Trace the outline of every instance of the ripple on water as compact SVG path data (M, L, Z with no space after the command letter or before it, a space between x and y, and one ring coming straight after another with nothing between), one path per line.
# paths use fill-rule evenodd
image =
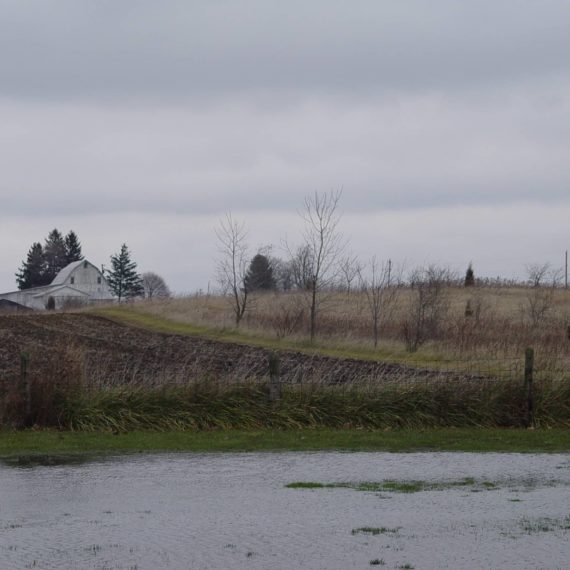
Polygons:
M321 453L171 454L113 458L82 463L46 462L0 466L0 568L91 569L225 568L322 569L367 568L372 560L382 560L385 567L448 568L565 568L570 552L570 506L567 501L570 473L568 455L539 454L405 453ZM416 492L398 492L397 488L357 490L357 482L420 481L425 485ZM296 480L350 485L325 488L291 489L285 487ZM447 484L467 479L475 481L472 486Z

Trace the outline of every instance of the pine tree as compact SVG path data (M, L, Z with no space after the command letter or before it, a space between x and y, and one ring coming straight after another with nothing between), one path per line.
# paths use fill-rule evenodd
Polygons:
M65 238L58 230L54 229L49 234L43 247L39 242L34 243L29 250L27 259L16 274L19 289L26 289L50 284L61 269L72 262L82 260L83 258L81 247L77 234L71 230Z
M65 243L66 263L68 264L77 261L83 260L82 249L81 244L76 233L72 229L65 238Z
M62 268L63 269L67 264L67 258L65 241L61 233L57 229L53 229L49 234L45 242L44 249L44 257L46 264L45 276L50 284Z
M262 254L256 254L251 261L244 280L244 284L248 291L265 290L272 290L276 288L276 281L273 274L273 269L269 260L268 257Z
M131 260L130 253L126 244L123 244L119 254L111 255L111 270L108 271L106 277L109 285L119 302L125 298L131 298L142 295L144 291L141 277L136 271L137 264Z
M469 263L469 265L466 271L464 283L464 286L467 287L474 286L475 284L475 277L473 267L472 268L472 263Z
M36 241L31 247L27 255L27 258L16 275L17 284L19 289L22 290L44 285L51 283L46 274L46 266L42 244Z

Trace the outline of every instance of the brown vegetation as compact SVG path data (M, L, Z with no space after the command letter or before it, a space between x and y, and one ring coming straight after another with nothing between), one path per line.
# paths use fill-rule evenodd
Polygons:
M502 427L523 425L526 415L526 394L520 373L502 375L496 370L470 372L455 361L446 369L374 360L332 357L314 352L280 351L282 395L278 403L271 398L268 382L268 352L265 348L192 336L160 333L128 326L89 314L46 313L0 317L0 374L2 394L0 401L0 424L22 427L36 425L91 430L251 428L330 427L386 428L399 427L472 426ZM570 394L567 378L538 375L535 385L535 420L537 426L568 426ZM223 300L203 298L137 305L140 311L175 311L179 319L188 318L188 308L226 311ZM272 295L260 298L257 308L269 302ZM25 375L21 367L23 353L27 363Z
M222 342L199 337L160 333L125 325L97 316L80 313L63 314L57 313L0 317L0 378L14 382L20 375L22 353L29 356L29 373L57 378L55 371L67 368L88 387L102 387L132 385L146 386L183 385L191 381L207 379L235 383L266 379L268 369L268 352L265 348L229 342ZM443 371L377 361L369 361L352 358L338 358L315 353L284 350L280 352L282 381L289 383L347 384L377 382L396 382L401 383L440 377ZM459 371L460 378L473 377L464 371ZM450 372L442 375L448 378L458 374Z
M483 361L521 359L526 347L534 346L540 362L567 362L570 357L570 340L567 333L570 320L570 291L559 288L511 287L472 287L444 286L423 281L417 285L398 288L397 297L385 315L379 315L378 356L399 355L399 360L406 359L407 348L419 351L413 358L414 362L439 360L466 361ZM322 307L317 330L319 345L345 349L348 355L355 350L368 350L374 354L374 336L373 317L366 292L328 294ZM299 342L308 341L310 334L310 317L302 292L274 292L256 295L255 302L244 316L241 327L241 333ZM177 322L215 329L232 329L232 316L225 297L202 295L152 303L143 303L133 306L136 310ZM543 307L540 319L536 318L537 298Z

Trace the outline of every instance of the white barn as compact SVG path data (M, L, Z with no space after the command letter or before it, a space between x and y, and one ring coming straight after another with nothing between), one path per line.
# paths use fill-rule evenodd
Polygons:
M87 304L98 302L112 301L114 297L104 276L98 268L87 260L81 260L69 264L59 272L50 285L23 290L0 294L0 300L7 300L32 309L46 309L50 297L54 299L56 308L61 308L68 304Z

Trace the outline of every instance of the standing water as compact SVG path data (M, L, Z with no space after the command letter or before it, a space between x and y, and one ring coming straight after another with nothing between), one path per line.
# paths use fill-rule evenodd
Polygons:
M0 569L5 570L30 568L43 569L296 569L325 570L378 567L417 569L568 568L570 557L570 456L566 454L384 453L316 453L165 454L116 457L81 464L39 465L0 465Z

